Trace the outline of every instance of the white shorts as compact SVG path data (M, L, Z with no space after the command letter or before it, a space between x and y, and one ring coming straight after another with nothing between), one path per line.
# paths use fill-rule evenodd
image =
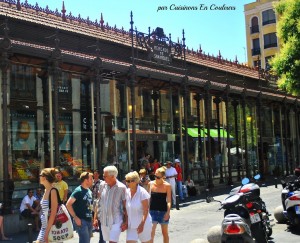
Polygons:
M119 238L121 233L121 226L122 222L116 224L114 224L110 227L105 226L102 224L101 223L101 228L104 241L108 241L119 242Z
M127 229L127 238L126 236L127 241L136 241L140 240L142 242L146 242L151 240L151 238L152 224L150 223L144 225L144 231L139 234L137 233L137 229Z

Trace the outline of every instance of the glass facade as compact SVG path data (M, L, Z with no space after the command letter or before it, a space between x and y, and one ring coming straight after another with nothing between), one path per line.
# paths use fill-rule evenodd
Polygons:
M100 85L100 125L97 124L96 107L97 100L95 96L96 83L87 76L63 71L58 81L57 91L58 107L55 114L54 91L54 82L52 76L44 75L42 68L17 64L13 64L10 71L9 82L9 170L17 186L23 187L28 182L38 183L38 175L40 170L45 167L55 166L59 168L70 182L76 181L82 171L90 171L96 168L102 168L106 165L113 164L117 166L122 177L132 168L133 160L133 149L132 112L135 108L136 142L136 154L138 162L145 154L150 154L152 158L162 162L176 158L184 159L185 143L185 114L187 114L188 144L188 160L190 171L196 170L198 174L198 180L206 180L207 172L208 141L207 134L207 123L204 98L201 98L198 104L194 97L198 93L190 92L188 96L186 106L182 96L168 87L158 90L150 89L142 85L138 85L133 89L129 88L122 79L113 78L104 80ZM285 142L286 137L296 142L296 135L288 131L295 128L296 122L294 112L285 117L281 109L271 106L262 106L262 146L260 142L259 122L255 103L250 103L245 106L245 119L241 104L228 103L228 123L226 119L225 101L220 100L218 105L214 101L217 96L213 96L211 100L211 118L210 122L212 169L217 163L215 158L220 152L222 160L221 166L225 176L228 172L229 160L233 172L240 170L243 175L247 169L253 174L259 171L258 165L261 145L263 150L264 172L272 174L286 169L286 155L291 157L292 163L296 164L297 150ZM55 160L55 140L58 136L59 160ZM101 157L98 162L98 136L100 136L101 148ZM135 105L132 104L132 90L134 90ZM199 147L198 124L200 128L201 139ZM230 144L227 144L227 130L230 135ZM287 122L288 132L285 135L285 122ZM221 133L219 142L218 133L218 123ZM246 132L243 126L246 118ZM57 125L55 117L56 113L58 116ZM249 162L246 169L246 158ZM198 111L201 116L198 121ZM239 154L235 151L239 147ZM217 172L214 177L220 176Z

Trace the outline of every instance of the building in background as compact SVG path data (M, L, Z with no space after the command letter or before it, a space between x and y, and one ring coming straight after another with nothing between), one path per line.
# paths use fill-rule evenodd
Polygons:
M262 69L268 70L270 68L269 64L269 60L279 51L280 47L280 41L276 34L276 25L278 21L278 17L275 13L273 4L277 1L271 0L256 0L255 2L244 5L245 20L246 32L247 50L248 64L251 67L259 67Z

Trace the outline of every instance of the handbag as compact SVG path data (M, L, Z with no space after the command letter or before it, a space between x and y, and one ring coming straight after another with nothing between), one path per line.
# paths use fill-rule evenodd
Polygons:
M69 213L67 209L60 199L57 188L52 188L52 189L56 190L57 194L58 202L58 207L54 222L49 232L48 239L49 242L59 242L71 239L74 235L73 230L73 226L71 218ZM51 209L51 192L50 190L49 205L49 212ZM48 218L48 215L45 216Z

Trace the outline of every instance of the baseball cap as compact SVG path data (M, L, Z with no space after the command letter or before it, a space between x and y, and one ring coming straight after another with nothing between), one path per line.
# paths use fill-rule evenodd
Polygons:
M175 159L175 163L180 163L180 160L179 159Z

